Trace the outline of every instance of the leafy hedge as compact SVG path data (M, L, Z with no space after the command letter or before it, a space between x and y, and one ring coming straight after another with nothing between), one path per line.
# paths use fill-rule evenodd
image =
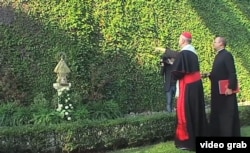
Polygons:
M95 152L107 150L114 150L127 147L138 146L145 144L150 144L161 141L169 140L173 140L176 119L175 114L163 113L153 113L146 115L131 115L126 117L113 120L92 121L88 120L66 123L57 124L29 125L14 127L1 127L0 134L0 152L14 153L18 151L19 153L26 152L36 153L65 152ZM250 106L244 106L239 108L240 116L241 126L249 126L250 112Z
M79 151L86 152L89 150L99 150L115 149L130 146L136 146L157 141L162 141L173 137L175 121L175 116L159 113L159 114L147 116L137 116L114 120L98 121L86 121L70 123L47 125L27 126L11 127L13 128L5 127L7 128L2 127L0 131L0 143L1 141L0 150L2 152L15 153L17 150L19 153L26 152L39 153L48 152L46 153L55 152L66 152Z
M38 0L10 1L1 2L0 12L4 12L0 19L0 43L2 54L0 55L1 65L0 96L2 100L7 101L17 100L25 104L30 104L32 98L39 93L43 92L49 100L56 92L51 85L57 80L53 70L57 63L58 53L65 52L67 56L66 61L72 71L68 80L73 84L72 89L83 98L82 103L87 103L112 100L118 103L124 113L133 112L141 112L147 110L161 110L165 108L165 95L163 91L162 78L159 74L159 53L154 52L154 46L168 46L178 51L178 38L180 33L185 30L191 31L194 37L193 42L199 54L201 66L201 71L210 71L214 55L211 45L214 36L223 35L229 40L228 48L233 54L237 63L238 76L242 90L238 97L240 101L245 101L250 99L247 89L250 87L249 70L249 37L250 16L249 11L249 1L219 0L185 0L181 1L169 0L148 1L144 0L129 0L125 1L111 0L107 1L99 0L70 0L64 1ZM209 100L210 86L208 80L204 80L205 92Z

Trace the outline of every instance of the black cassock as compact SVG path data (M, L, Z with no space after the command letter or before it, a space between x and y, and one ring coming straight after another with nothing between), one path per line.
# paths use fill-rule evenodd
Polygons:
M175 138L175 143L176 147L185 148L192 150L195 150L195 146L196 142L195 140L197 136L207 136L207 131L208 125L205 110L204 94L199 65L198 56L194 52L187 50L182 50L179 54L174 63L174 71L172 72L179 81L179 96L177 100L177 124Z
M227 79L229 80L229 84L228 88L232 89L236 89L237 85L237 78L234 61L233 57L231 53L224 49L220 51L219 51L215 58L210 76L211 86L211 103L210 126L210 130L211 136L240 136L240 127L237 100L236 94L229 95L227 96L223 94L219 94L219 90L218 81Z

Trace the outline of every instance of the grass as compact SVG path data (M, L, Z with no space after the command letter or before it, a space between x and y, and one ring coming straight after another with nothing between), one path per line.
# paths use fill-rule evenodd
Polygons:
M108 152L111 153L192 153L189 151L180 150L176 148L175 149L174 142L172 141L166 141L168 142L163 142L158 144L146 146L134 148L125 149L116 151Z
M111 153L193 153L189 151L180 150L176 148L175 149L174 142L172 141L166 141L168 142L163 142L158 144L146 146L133 148L125 149L114 151L108 152ZM246 137L250 137L250 126L245 126L241 128L241 132L242 136Z
M241 135L245 137L250 137L250 126L245 126L241 128Z

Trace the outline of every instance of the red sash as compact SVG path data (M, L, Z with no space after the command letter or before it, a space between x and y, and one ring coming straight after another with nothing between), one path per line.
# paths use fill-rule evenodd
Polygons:
M185 76L180 80L179 81L179 87L180 91L179 96L177 100L177 118L178 122L176 132L176 137L180 140L185 140L189 139L189 134L187 130L187 126L186 113L185 109L186 99L185 95L186 91L186 88L187 84L194 82L195 82L201 79L201 75L200 72L195 72L193 73L185 74Z

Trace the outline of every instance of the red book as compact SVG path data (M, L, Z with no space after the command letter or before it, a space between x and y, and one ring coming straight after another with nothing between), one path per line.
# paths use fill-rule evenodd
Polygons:
M221 80L217 83L219 83L219 90L220 94L225 94L226 89L228 88L229 80ZM234 91L233 89L233 93L238 93L240 91L239 86L238 84L237 87Z

